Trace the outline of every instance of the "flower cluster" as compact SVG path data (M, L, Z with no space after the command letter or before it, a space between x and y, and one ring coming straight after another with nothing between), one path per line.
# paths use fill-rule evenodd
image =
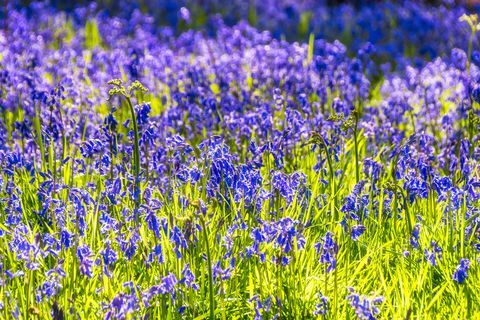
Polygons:
M0 16L0 261L0 318L95 318L103 315L106 319L187 318L309 318L319 316L345 318L354 314L361 319L388 318L423 317L479 317L479 306L463 296L475 297L468 285L479 281L476 257L480 248L480 90L479 18L469 9L446 2L435 7L415 1L383 2L355 7L348 5L328 6L318 1L195 1L157 1L151 11L145 10L152 1L142 1L143 7L124 0L105 11L97 3L64 11L45 2L34 2L23 8L17 0L6 5L9 17ZM346 300L343 294L351 284L360 292L380 292L385 298L370 298L350 290ZM414 295L401 289L415 283ZM443 278L460 285L445 287ZM391 306L381 309L383 299Z

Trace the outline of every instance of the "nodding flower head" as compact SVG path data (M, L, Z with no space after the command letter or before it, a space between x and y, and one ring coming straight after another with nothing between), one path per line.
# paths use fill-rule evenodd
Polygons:
M108 92L109 96L108 100L110 100L113 96L117 95L121 95L127 98L129 98L133 96L136 91L144 92L148 92L148 90L144 85L137 80L131 83L131 85L126 88L125 87L122 80L120 79L113 79L109 81L108 82L109 85L114 86Z
M371 320L375 320L380 311L377 305L381 304L384 300L383 296L371 298L362 295L362 296L355 292L354 288L348 288L350 293L351 294L347 296L347 300L349 300L351 307L354 308L356 314L359 319Z
M121 79L115 78L117 79L113 79L109 81L108 82L109 85L112 85L116 87L121 87L123 82Z
M480 84L476 83L477 84L473 84L471 88L471 96L474 102L480 103Z
M456 268L454 272L452 277L454 281L460 284L463 284L466 280L468 276L467 272L468 272L470 265L470 263L469 259L461 259L459 264Z
M478 18L478 14L474 14L466 15L468 14L463 14L460 18L460 19L458 20L467 22L469 26L471 29L472 33L477 33L475 32L480 31L480 26Z
M352 240L357 241L362 234L366 231L366 227L362 225L356 225L351 227L351 236Z
M148 89L141 83L137 80L135 80L128 88L128 90L132 95L137 91L144 93L148 92Z
M327 272L333 271L336 267L336 258L338 251L338 245L335 241L333 232L328 231L325 236L321 241L315 244L316 252L320 254L320 263L327 264Z
M316 304L315 309L313 313L314 316L322 315L326 315L328 312L328 297L325 296L320 293L318 294L319 302L320 303Z

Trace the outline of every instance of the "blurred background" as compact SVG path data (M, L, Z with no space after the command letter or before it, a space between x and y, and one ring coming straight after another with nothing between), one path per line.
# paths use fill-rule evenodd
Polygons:
M171 34L178 34L190 29L201 30L213 35L219 22L226 25L233 25L243 20L260 30L268 30L273 37L290 41L308 42L311 34L317 39L325 39L329 41L339 40L348 47L353 55L367 43L373 44L377 54L390 58L398 54L403 58L424 58L428 60L438 56L449 55L451 48L457 47L467 51L464 39L468 38L467 24L459 22L459 17L466 13L480 12L480 0L390 0L386 1L366 0L198 0L102 0L95 1L87 0L68 1L58 0L40 1L18 0L1 0L0 27L8 29L9 22L12 26L16 22L8 20L8 10L20 10L33 17L40 8L65 11L80 25L86 25L85 18L92 19L114 16L132 23L139 23L142 19L154 28L164 26L171 27Z
M27 0L1 0L0 19L4 20L9 8L32 10L39 4L48 4L59 10L70 12L80 7L89 7L97 11L102 11L106 14L113 15L128 19L136 9L153 17L158 25L166 25L174 27L181 31L183 29L182 21L187 21L188 27L192 28L203 26L209 17L216 14L220 14L227 25L232 25L241 20L246 20L252 25L262 29L267 29L278 35L277 29L281 28L283 33L288 37L292 32L290 26L297 26L303 23L308 30L309 20L317 17L323 17L328 10L337 7L351 8L357 10L380 5L387 7L392 4L408 3L408 6L416 5L443 6L447 8L462 7L476 12L480 6L480 0L417 0L403 1L391 0L387 1L371 0L231 0L227 1L221 0L100 0L96 1L88 0L65 1L61 0L33 1ZM283 24L281 27L274 24ZM182 11L182 7L188 9Z
M35 1L25 0L3 0L2 14L8 11L7 7L17 8L27 7L33 3L47 3L60 10L71 11L81 6L88 6L95 2L95 7L100 10L104 10L113 15L130 15L136 8L154 17L159 24L176 26L178 22L178 13L181 7L186 7L195 18L202 20L202 16L209 16L213 14L221 14L227 23L234 23L240 20L247 20L253 24L252 15L264 15L267 11L276 10L278 15L284 14L293 19L314 8L347 5L357 9L362 7L376 5L384 3L401 3L405 1L392 0L388 1L372 0L231 0L227 1L219 0L102 0L95 1L89 0L66 1L62 0ZM413 2L426 5L451 7L456 6L463 6L475 10L480 3L480 0L418 0Z

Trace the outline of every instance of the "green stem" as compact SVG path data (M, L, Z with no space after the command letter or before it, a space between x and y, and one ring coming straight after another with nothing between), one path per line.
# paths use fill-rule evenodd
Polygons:
M130 99L128 96L125 96L127 103L128 103L134 128L134 150L133 159L134 163L133 167L134 171L135 187L135 192L140 192L139 180L140 170L140 163L139 140L139 131L134 108ZM138 208L140 200L140 195L138 194L135 198L136 209Z
M356 183L357 185L360 179L359 165L358 161L359 157L358 150L358 141L357 137L358 121L358 117L355 117L356 121L355 119L354 138L355 156L355 167L356 179Z
M115 156L113 150L113 144L111 140L110 142L110 154L111 158L110 169L110 179L113 183L114 173L114 167L115 163L114 162ZM113 135L115 133L111 133L113 137Z
M337 317L338 305L337 294L338 290L337 281L337 268L338 270L337 266L334 271L334 310L335 318L338 319Z
M338 219L336 211L336 192L335 179L335 175L333 169L333 165L328 151L328 147L324 139L320 136L322 145L325 149L325 151L329 168L330 178L331 187L331 191L333 198L333 208L331 208L334 219L334 221L337 221Z
M413 223L411 220L410 213L408 209L409 205L407 200L407 196L400 190L400 193L403 199L405 214L405 216L407 224L408 229L409 229L407 234L411 234L411 233L413 230Z
M148 145L149 144L145 143L144 154L145 152L145 160L146 164L145 165L145 172L146 180L148 183L149 179L149 162L148 149Z
M206 227L206 225L203 217L201 217L200 220L206 248L207 261L208 267L208 271L209 291L210 313L210 320L216 319L215 318L214 314L215 306L214 297L213 278L212 269L211 256L208 239L208 233Z
M473 43L475 36L475 31L472 31L469 41L468 45L467 62L466 68L467 70L467 75L469 78L470 74L471 58L472 53Z

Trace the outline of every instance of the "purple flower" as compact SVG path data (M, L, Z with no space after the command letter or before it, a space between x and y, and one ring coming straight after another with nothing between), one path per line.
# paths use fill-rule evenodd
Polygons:
M49 299L53 297L59 293L62 287L58 280L54 277L49 280L45 281L37 290L36 299L37 303L40 303L45 297Z
M113 264L117 259L117 253L111 247L110 243L108 242L107 242L104 250L100 251L100 253L102 256L103 261L106 266L109 266Z
M189 10L185 7L181 7L179 11L179 17L183 20L188 24L191 22L191 19Z
M414 227L411 234L410 238L410 242L411 246L417 249L418 249L419 245L420 234L421 226L418 222Z
M110 276L109 267L114 265L113 264L117 261L118 257L118 256L116 251L112 249L109 241L107 241L105 245L105 249L99 252L102 257L103 262L104 266L104 273L108 276Z
M122 293L117 294L112 300L108 306L106 306L107 311L104 318L106 320L121 319L125 319L128 315L133 313L139 310L140 308L139 300L134 290L130 289L131 293L130 294Z
M146 211L146 215L145 219L147 223L149 229L154 233L155 237L160 238L160 224L158 219L155 214L155 213L151 208L144 206L144 207Z
M179 260L182 256L180 249L186 249L187 247L187 242L181 230L176 226L174 226L170 233L170 240L174 245L174 252Z
M92 253L88 245L82 245L77 248L77 257L79 258L80 264L80 273L90 278L92 277L92 270L93 264L92 257Z
M149 115L151 111L151 107L149 103L144 103L142 104L135 107L135 108L137 115L137 121L139 126L142 126L148 123L149 119Z
M297 245L298 249L302 249L305 244L305 239L301 233L300 233L296 227L298 223L290 218L284 218L279 220L275 226L277 230L277 235L276 242L282 249L283 253L288 253L292 250L294 237L297 239Z
M147 261L148 264L154 263L155 262L160 263L160 264L164 262L164 259L162 247L159 243L158 245L155 246L149 254Z
M260 297L258 295L254 295L252 298L248 299L249 304L250 303L254 302L254 308L255 314L254 319L257 320L261 320L270 312L272 308L273 300L271 296L269 296L264 300L262 301ZM278 318L278 314L276 314L271 317L271 319L276 319ZM278 305L279 301L277 298L277 303Z
M350 294L346 298L350 301L350 305L353 307L358 318L364 320L375 320L380 311L377 305L382 303L384 299L383 297L367 298L369 297L361 296L356 293L353 288L349 288Z
M424 249L424 253L427 260L432 266L436 266L437 264L437 259L441 259L442 255L442 250L435 241L432 241L431 244L431 251Z
M213 277L216 280L227 280L231 278L233 269L234 268L230 267L230 266L224 269L221 266L221 262L219 261L212 267Z
M472 89L471 90L471 96L474 101L478 103L480 103L480 84L474 84Z
M199 287L195 282L195 276L191 270L189 264L186 264L182 272L182 279L178 282L181 284L183 284L191 288L196 291L197 289L198 291Z
M451 60L455 67L461 70L465 70L467 61L467 54L463 50L458 48L454 48L451 52Z
M470 261L467 259L462 258L456 268L452 276L453 280L460 284L463 284L466 280L468 276L467 272L470 266Z
M140 236L138 232L139 231L134 231L128 240L123 239L124 235L123 234L116 240L120 243L120 248L124 254L127 259L130 260L132 259L136 252L138 247L138 242L142 241L141 240Z
M122 182L120 178L119 177L112 182L114 183L110 183L110 185L107 190L107 196L110 201L110 203L114 205L118 203L119 199L123 198L126 192L122 192Z
M151 287L145 294L145 295L149 301L152 298L157 295L163 295L168 294L172 295L172 298L175 294L175 287L178 281L174 274L170 273L168 273L170 274L164 277L163 277L161 282L160 285L156 285Z
M272 184L275 190L278 190L281 196L285 198L288 204L290 204L294 200L294 196L299 194L298 193L301 189L301 187L305 185L306 181L306 177L303 173L295 172L289 175L284 174L283 172L278 171L273 174L272 180Z
M328 297L325 296L320 293L318 294L319 298L319 303L316 304L315 309L313 312L314 317L315 316L322 315L326 315L328 312Z
M333 237L334 237L333 233L328 231L325 236L321 241L315 244L316 252L320 254L320 262L327 265L327 272L333 271L336 267L336 258L338 251L338 246Z
M351 231L350 235L352 240L357 241L360 236L366 231L366 227L362 225L356 225L351 227Z

